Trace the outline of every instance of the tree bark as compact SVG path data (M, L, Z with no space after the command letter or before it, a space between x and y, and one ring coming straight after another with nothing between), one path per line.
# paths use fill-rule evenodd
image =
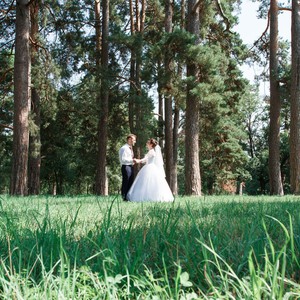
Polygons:
M41 145L40 126L41 122L40 117L40 98L36 88L34 86L31 92L33 119L34 127L30 134L29 143L29 147L30 153L29 151L28 172L28 191L30 195L38 195L40 192L40 180L41 158Z
M142 62L142 45L141 41L144 30L144 26L146 11L146 0L135 0L134 2L131 0L129 2L130 12L131 36L136 39L135 45L131 47L130 70L130 86L129 113L129 124L131 132L137 135L137 140L135 148L135 157L141 158L142 154L144 133L144 127L142 123L143 105L141 100L142 96L141 72ZM136 164L135 169L136 173L141 168L141 164Z
M178 101L175 95L174 100L174 114L173 135L173 170L172 168L173 174L173 182L172 191L174 195L178 195L178 180L177 176L178 150L178 141L180 121L180 110ZM185 10L186 5L185 0L181 0L181 23L180 21L181 30L185 30L185 22L186 8ZM180 63L178 66L178 75L177 73L178 78L182 78L183 67Z
M97 195L108 195L107 179L106 164L107 146L108 136L108 103L109 99L108 72L108 66L109 50L108 45L109 23L109 0L102 0L102 36L101 63L101 68L102 70L101 81L99 105L100 111L98 129L98 163L97 167L96 190ZM96 10L96 16L97 14L97 8Z
M163 77L163 65L161 61L159 60L157 66L158 64L158 82L157 80L158 85L157 89L158 95L158 130L159 144L162 149L164 148L164 106L163 91L162 93L163 87L161 78Z
M165 69L166 85L164 98L165 110L165 147L166 169L166 179L169 184L171 190L174 194L176 188L175 183L175 176L173 150L173 98L171 93L172 87L171 73L173 72L173 62L172 55L166 46L165 57L165 63L164 61ZM166 33L172 33L173 17L173 0L167 0L165 6L165 29Z
M31 129L30 127L29 148L28 177L28 190L29 194L34 195L38 195L40 192L40 179L41 157L41 147L40 126L41 122L40 117L40 98L37 86L32 86L31 90L32 118L33 124ZM37 62L38 46L37 48L38 24L39 1L35 1L30 5L31 27L31 40L34 42L31 46L31 63L33 67Z
M278 72L278 55L277 57L278 49L278 5L277 0L271 0L270 9L270 121L269 144L269 169L270 191L270 195L283 195L283 189L281 176L280 159L280 112L281 108L279 87Z
M178 189L177 170L177 165L178 159L177 161L178 151L178 135L179 125L180 115L180 111L176 102L176 99L175 101L174 116L173 135L173 155L172 174L172 179L173 177L172 184L172 188L171 190L174 195L177 195L178 193Z
M28 121L30 109L30 83L31 85L30 72L31 68L29 39L30 33L30 13L28 4L29 0L17 0L16 5L16 26L15 49L14 74L14 119L13 142L13 148L12 171L10 191L10 195L19 195L24 196L28 194L28 162L29 140L29 128Z
M290 176L291 192L295 194L300 194L300 128L300 80L299 82L300 74L300 0L292 0L292 35L291 39L292 57L292 64L291 97L291 113L290 136Z
M199 159L199 111L200 107L199 100L195 94L192 91L199 81L199 73L198 66L192 62L188 62L187 67L187 76L190 80L187 86L186 113L185 136L185 194L190 195L201 195L201 181ZM200 26L199 7L196 6L197 2L196 0L190 0L188 3L188 10L187 31L196 36L196 45L199 44L199 32Z
M134 101L132 96L130 96L135 94L135 73L136 59L134 50L131 50L130 67L130 94L128 106L129 114L129 122L130 132L134 132L135 130L134 115ZM130 20L130 24L131 36L133 36L136 32L135 28L135 24L134 20L135 20L133 5L132 0L129 0Z

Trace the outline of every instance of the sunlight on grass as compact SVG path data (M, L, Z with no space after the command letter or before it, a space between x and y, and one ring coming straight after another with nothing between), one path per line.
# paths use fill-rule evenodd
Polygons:
M3 195L0 198L0 245L1 249L0 296L4 299L105 299L235 299L284 299L300 297L299 279L300 215L300 202L298 197L289 196L281 197L212 196L204 197L178 197L174 203L133 203L123 202L119 196L101 197L92 196L56 197L46 196L17 198Z

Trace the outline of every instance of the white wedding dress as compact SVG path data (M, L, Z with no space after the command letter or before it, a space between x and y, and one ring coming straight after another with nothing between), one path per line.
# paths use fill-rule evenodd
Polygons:
M174 201L174 197L167 182L165 178L165 172L163 166L163 161L160 148L158 145L153 149L149 150L145 157L142 161L146 163L139 172L136 178L127 195L127 200L134 202L144 202L148 201L159 202L170 202Z

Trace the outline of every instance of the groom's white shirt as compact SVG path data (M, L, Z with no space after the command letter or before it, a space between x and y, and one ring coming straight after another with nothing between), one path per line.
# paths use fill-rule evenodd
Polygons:
M119 156L120 164L123 165L133 165L133 153L128 144L126 144L122 146L119 151Z

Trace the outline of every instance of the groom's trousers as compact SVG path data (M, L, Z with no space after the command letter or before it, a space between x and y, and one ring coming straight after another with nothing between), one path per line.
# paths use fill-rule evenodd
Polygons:
M127 201L126 197L129 190L133 183L134 179L134 174L133 165L122 165L121 169L122 175L122 184L121 191L123 200Z

